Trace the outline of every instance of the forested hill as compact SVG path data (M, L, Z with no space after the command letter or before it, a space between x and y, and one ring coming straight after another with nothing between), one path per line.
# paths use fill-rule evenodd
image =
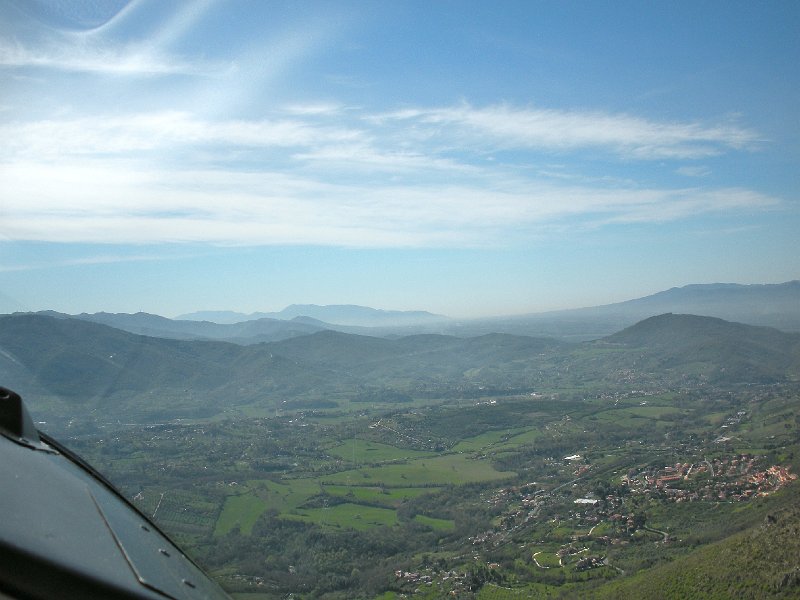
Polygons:
M774 500L771 506L748 507L715 531L708 532L709 527L701 526L698 538L720 536L719 540L704 546L689 554L644 571L630 578L610 583L593 592L584 590L579 594L568 594L567 597L591 598L597 600L636 600L642 598L662 598L666 600L690 598L763 598L788 599L797 598L800 590L800 572L796 565L800 550L800 491L796 485ZM737 527L744 528L742 532L727 536L726 529L736 531Z
M421 311L390 311L351 305L336 306L292 305L279 312L243 314L226 311L210 311L187 314L173 319L141 312L133 314L100 312L71 315L49 311L37 313L62 318L75 318L104 324L133 333L165 338L228 341L244 345L283 340L325 330L361 335L392 338L421 334L451 335L465 338L494 333L557 338L572 341L583 341L602 338L650 317L666 313L678 313L717 317L730 321L773 327L786 331L800 331L800 280L779 284L757 285L720 284L691 285L667 290L645 297L602 306L514 316L470 319L454 319Z
M790 345L796 342L798 334L786 333L773 328L747 325L728 321L719 318L698 316L689 314L676 314L668 313L645 319L619 332L605 338L606 342L640 347L661 348L683 347L687 344L713 342L719 345L734 343L757 344L765 347Z
M784 331L800 332L800 280L782 283L746 285L734 284L696 284L673 288L643 297L605 305L459 323L462 334L492 331L503 331L539 335L550 335L579 340L598 339L630 326L644 319L665 313L688 314L714 317L736 322L777 328Z
M124 403L134 399L141 405L149 395L153 410L159 409L166 399L184 398L187 403L194 399L201 408L218 397L246 402L269 390L280 390L290 394L320 383L324 377L307 366L300 368L295 362L274 356L264 348L240 346L224 342L181 341L132 334L107 326L75 319L52 318L39 315L0 316L0 377L6 385L20 390L56 396L77 403L114 400L124 412Z
M251 344L268 341L277 341L301 335L306 335L329 328L325 323L317 324L297 319L285 320L263 318L227 324L208 321L169 319L158 315L140 312L132 314L103 312L91 314L68 315L51 311L45 311L39 314L61 318L73 318L103 324L132 333L164 338L188 340L217 340L245 344Z
M365 376L396 373L417 374L422 378L434 376L459 377L464 370L493 366L499 366L523 359L533 361L545 354L550 355L569 353L573 345L547 338L537 338L504 334L492 334L469 338L439 335L415 335L392 340L347 334L331 331L324 331L312 335L300 337L268 345L275 352L302 362L360 373Z
M518 382L527 367L547 355L568 353L570 346L552 340L498 335L469 339L441 336L415 336L391 340L326 331L285 341L244 346L223 342L174 340L132 334L112 327L74 319L22 314L0 317L0 381L23 392L72 399L75 403L114 399L121 405L132 400L145 409L148 395L155 411L165 400L188 407L192 403L209 411L223 399L229 405L281 399L288 401L356 393L366 387L393 388L415 382L437 381L455 384L484 382L485 377L465 377L464 371L513 367L508 378L498 376L491 378L496 383Z
M571 344L551 339L495 334L466 338L438 335L417 335L392 340L327 331L280 341L246 346L223 342L173 340L132 334L107 326L76 319L23 314L0 317L0 382L29 396L48 396L93 409L113 402L117 411L128 416L212 414L241 405L273 406L278 403L334 406L338 403L367 398L372 400L461 395L472 397L487 389L499 393L525 393L548 388L572 386L590 376L613 384L623 371L644 381L679 382L689 377L715 382L778 381L797 378L800 368L800 335L691 315L664 315L646 320L619 333L594 342Z
M800 331L800 281L791 281L779 284L761 284L747 285L718 283L714 284L696 284L673 288L644 297L596 307L553 312L548 314L586 318L591 317L635 321L663 313L679 313L709 316L756 325L764 325L791 331Z
M746 325L715 318L684 315L665 314L647 319L593 344L598 345L618 346L632 351L641 350L640 365L646 365L652 369L678 369L687 372L696 372L700 370L716 380L761 382L781 379L785 377L796 378L800 372L800 334L783 332L772 328Z

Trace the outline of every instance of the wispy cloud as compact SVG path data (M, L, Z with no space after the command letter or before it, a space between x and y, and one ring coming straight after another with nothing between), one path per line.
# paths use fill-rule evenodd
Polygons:
M523 109L504 106L475 109L465 106L440 109L412 109L376 115L359 108L346 109L334 103L309 103L289 106L275 112L275 118L242 120L203 118L185 111L167 111L83 118L9 123L0 127L0 134L8 143L4 152L22 155L92 154L96 153L150 150L166 147L212 144L222 147L294 147L303 149L294 156L303 159L365 162L372 155L377 166L390 167L392 155L400 166L419 156L421 163L448 160L457 155L463 164L501 150L572 153L589 150L624 159L691 159L755 147L759 138L755 132L733 125L718 126L693 123L660 123L632 117L586 112ZM700 176L708 173L702 166L683 166L677 170L683 175Z
M711 174L711 169L706 166L698 165L700 166L686 166L676 169L677 174L689 177L705 177Z
M45 261L39 262L30 262L21 264L9 265L0 265L0 272L17 272L64 267L90 265L112 264L132 262L151 262L175 259L179 260L191 255L183 254L177 257L172 256L140 254L134 255L110 254L93 254L95 255L70 259L53 259L52 257Z
M203 17L212 4L211 0L185 4L154 31L149 31L141 39L122 42L107 34L107 30L113 29L117 21L130 12L130 5L100 27L84 31L50 29L46 37L38 39L28 39L24 42L12 36L4 36L0 41L0 66L10 67L51 69L55 70L118 75L220 74L231 68L230 64L185 58L171 54L167 49Z
M628 116L499 106L414 109L378 114L325 101L287 105L263 119L212 118L181 110L14 122L0 124L0 189L12 191L3 198L4 237L15 240L108 243L202 242L216 244L313 244L365 247L441 246L503 244L508 236L540 236L560 229L674 221L698 215L769 209L780 201L767 195L742 188L655 188L617 177L592 177L550 168L525 166L544 153L602 152L610 160L688 158L752 147L759 136L745 128L691 123L661 123ZM487 159L493 151L514 150L515 159ZM704 167L683 166L684 174L700 176Z
M617 223L661 223L703 214L726 214L734 210L763 210L778 204L774 198L745 189L598 189L589 187L561 186L521 178L499 181L492 176L459 184L444 180L411 184L388 182L383 185L350 183L334 184L319 178L267 171L247 172L224 170L180 171L138 170L135 165L108 161L89 167L79 164L56 167L35 163L5 165L0 173L0 188L18 190L13 197L4 199L4 235L6 239L72 242L143 244L177 242L248 245L307 244L361 247L420 247L502 245L510 231L522 237L544 235L570 222L571 226L588 228Z
M293 115L308 116L315 116L324 115L328 116L340 114L344 109L342 105L334 103L326 103L321 102L317 103L294 104L286 106L284 110L288 113Z
M378 123L398 123L405 127L414 126L445 142L450 138L462 144L479 141L494 148L518 148L541 149L559 152L587 149L601 149L633 159L693 159L716 155L729 150L751 148L760 140L756 132L730 123L713 125L691 122L659 122L624 114L607 113L598 111L573 111L516 107L504 104L476 108L467 104L440 108L410 108L374 117Z
M186 112L166 111L153 113L106 117L98 116L73 119L51 120L0 125L0 135L9 142L1 152L9 156L57 156L129 153L147 150L173 149L177 146L188 148L204 144L224 146L279 147L305 147L357 140L363 136L358 130L337 126L322 125L298 119L260 120L256 121L230 120L212 121L196 118Z
M63 35L45 46L30 48L17 41L11 40L0 40L0 66L44 68L57 70L120 75L214 74L221 73L230 68L229 64L204 62L195 60L189 61L167 54L148 44L133 44L125 45L104 43L100 41L82 40L76 43L63 41Z

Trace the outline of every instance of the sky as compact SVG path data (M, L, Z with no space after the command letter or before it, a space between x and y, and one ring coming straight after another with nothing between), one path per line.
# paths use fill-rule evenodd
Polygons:
M800 278L800 2L642 2L436 1L320 1L0 0L0 312L50 309L68 313L145 311L170 317L199 310L274 311L293 303L356 304L394 310L424 310L456 317L518 314L611 303L693 283L777 283Z

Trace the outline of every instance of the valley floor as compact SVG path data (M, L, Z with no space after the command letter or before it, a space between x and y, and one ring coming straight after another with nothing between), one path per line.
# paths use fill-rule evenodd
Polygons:
M273 417L137 426L75 437L69 443L107 473L144 513L150 514L238 598L386 598L633 597L646 589L658 590L661 597L683 597L691 581L704 579L696 597L767 595L790 597L800 591L800 563L786 538L799 527L796 508L799 429L797 387L786 385L604 392L590 390L452 401L410 408L360 406L357 411L304 410ZM749 561L761 566L736 576L737 564Z

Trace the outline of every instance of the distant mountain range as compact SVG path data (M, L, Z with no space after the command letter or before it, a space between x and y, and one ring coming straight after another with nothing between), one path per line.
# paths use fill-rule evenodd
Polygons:
M343 305L324 306L310 305L292 305L279 312L246 314L231 312L199 312L177 317L186 320L206 320L219 323L232 323L265 318L281 320L295 319L327 329L378 336L407 335L415 333L435 333L464 336L471 336L489 333L506 333L530 335L546 335L565 338L590 339L608 335L648 317L668 313L710 316L748 324L769 326L788 331L800 331L800 280L780 284L695 284L673 288L645 297L601 306L504 317L458 320L422 311L385 311L361 306Z
M641 298L603 306L550 313L555 314L592 317L596 315L615 316L639 320L651 316L668 312L716 317L750 324L765 325L788 330L800 330L800 281L791 281L780 284L743 285L737 284L697 284L674 288Z
M197 340L223 340L241 344L251 344L286 339L301 335L306 335L331 328L324 323L316 324L299 319L281 320L270 318L263 318L235 323L217 323L209 321L198 321L171 319L142 312L133 314L119 313L103 313L72 315L51 312L41 313L61 318L74 318L107 325L133 333L174 339Z
M244 344L278 341L326 330L379 337L394 337L418 334L434 334L470 337L492 333L553 337L573 341L596 339L609 335L651 316L668 313L710 316L747 324L768 326L787 331L800 331L800 280L779 284L753 285L725 284L693 285L668 290L642 298L602 306L505 317L459 320L423 311L389 311L353 305L292 305L279 312L246 314L227 311L196 312L171 319L145 313L127 314L104 313L69 315L47 311L40 313L63 318L71 317L104 324L137 334L188 340L221 340Z
M377 309L355 305L333 305L293 304L278 312L269 313L261 312L247 314L228 311L202 311L179 316L178 320L207 321L230 324L259 319L291 320L300 317L306 317L334 325L364 327L399 327L440 323L448 320L447 317L423 311L394 311Z
M336 406L337 402L409 399L413 397L473 397L486 394L521 393L540 388L578 388L584 380L606 381L611 388L630 376L664 385L684 385L687 381L727 384L797 380L800 375L800 334L724 321L716 318L668 314L650 318L613 335L594 341L578 343L497 333L470 338L427 334L391 339L324 331L272 342L245 346L217 341L179 340L140 335L81 319L32 314L0 316L0 383L40 402L34 404L37 415L65 419L90 414L99 419L105 413L139 422L186 417L212 416L244 405L270 409L282 406Z
M613 333L649 317L666 313L689 314L714 317L747 324L768 326L787 331L800 331L800 280L785 283L744 285L736 284L697 284L674 288L641 298L601 306L460 322L457 328L447 328L441 332L465 335L474 335L491 332L506 332L527 335L546 335L575 340L596 339Z

